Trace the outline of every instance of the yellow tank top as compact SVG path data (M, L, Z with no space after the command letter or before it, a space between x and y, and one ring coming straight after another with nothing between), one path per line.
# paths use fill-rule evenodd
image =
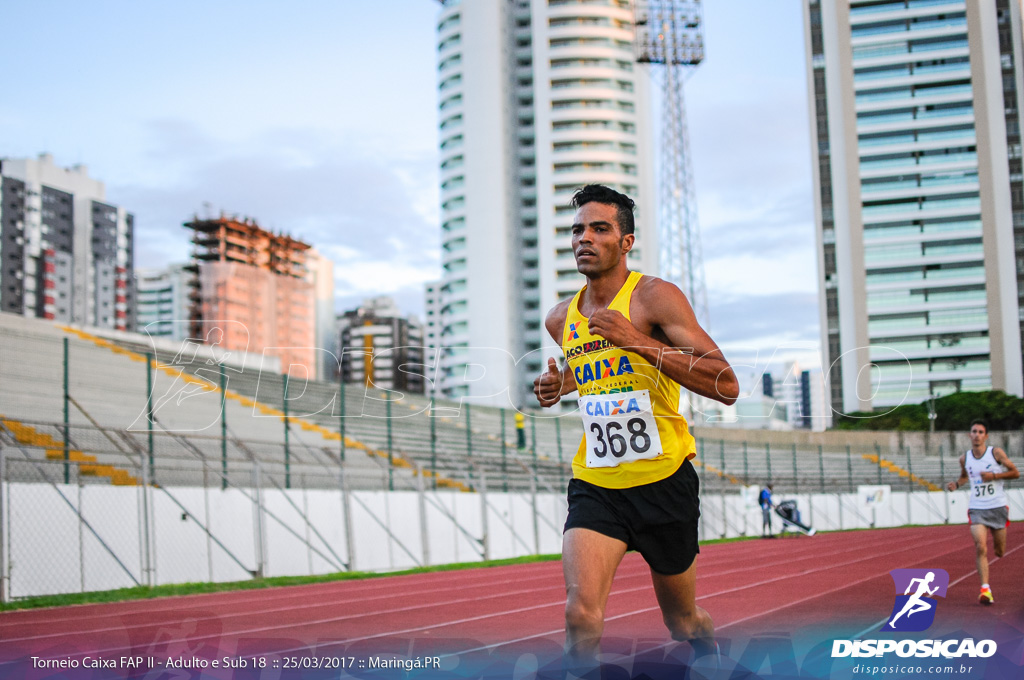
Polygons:
M590 334L587 320L578 309L584 288L576 294L568 309L563 335L562 349L575 377L579 392L579 405L584 424L584 437L573 460L574 477L607 488L627 488L659 481L673 474L683 462L695 455L695 443L684 418L677 411L680 392L680 385L660 373L656 367L637 354L614 346L602 337ZM643 274L632 272L609 306L630 320L630 300Z

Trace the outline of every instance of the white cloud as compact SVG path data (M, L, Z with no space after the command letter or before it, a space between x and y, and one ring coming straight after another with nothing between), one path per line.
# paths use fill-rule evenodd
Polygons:
M370 295L392 294L409 287L424 283L437 275L435 270L411 265L389 259L387 260L363 261L352 263L338 263L335 268L336 288L341 284L351 293Z
M768 259L749 253L735 255L724 253L717 257L708 260L705 252L705 267L707 280L714 283L714 288L709 287L709 296L731 295L736 296L750 296L797 292L805 293L816 290L817 284L816 261L808 259L805 252L793 250L774 253L772 258Z

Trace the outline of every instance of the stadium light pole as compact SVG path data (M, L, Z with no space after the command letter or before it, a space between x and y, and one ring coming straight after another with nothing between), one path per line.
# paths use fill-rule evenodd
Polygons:
M662 104L659 202L660 276L680 287L687 296L700 323L707 329L710 323L696 203L683 85L686 78L704 59L701 0L637 0L635 7L635 45L637 62L660 67ZM690 419L701 418L703 398L690 394L687 411Z

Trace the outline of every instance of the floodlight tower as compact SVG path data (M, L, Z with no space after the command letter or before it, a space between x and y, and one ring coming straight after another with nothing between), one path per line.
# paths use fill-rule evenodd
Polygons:
M707 329L709 321L705 280L693 182L683 85L685 78L704 58L701 0L637 0L635 6L635 21L637 61L661 66L662 80L663 116L661 123L660 216L660 273L663 278L679 285L689 299L701 324Z

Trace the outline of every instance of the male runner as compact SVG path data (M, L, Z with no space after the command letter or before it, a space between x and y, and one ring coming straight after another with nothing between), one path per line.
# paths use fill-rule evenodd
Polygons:
M1002 449L987 446L988 428L986 421L974 420L971 424L970 435L972 448L960 457L961 473L957 480L948 484L947 488L952 492L969 479L971 486L968 515L971 534L975 544L977 569L981 582L979 604L990 605L995 601L988 581L989 570L987 547L988 534L992 533L995 555L1000 558L1004 553L1006 542L1006 528L1009 524L1007 499L1003 487L1003 480L1016 479L1021 475Z
M731 405L740 392L734 373L713 340L701 328L685 295L673 284L628 270L626 257L634 242L633 200L609 188L592 184L578 191L571 201L577 210L572 228L572 245L578 269L588 279L585 287L572 299L557 304L546 317L546 330L561 345L568 362L560 372L553 358L533 386L540 405L549 407L577 389L585 436L573 461L574 477L568 487L569 510L563 537L563 567L566 586L566 655L577 671L593 665L600 647L605 609L615 572L627 549L637 549L647 561L664 621L674 639L692 642L697 657L715 651L713 622L707 612L695 604L698 502L698 477L689 461L695 454L695 442L678 410L680 387Z

